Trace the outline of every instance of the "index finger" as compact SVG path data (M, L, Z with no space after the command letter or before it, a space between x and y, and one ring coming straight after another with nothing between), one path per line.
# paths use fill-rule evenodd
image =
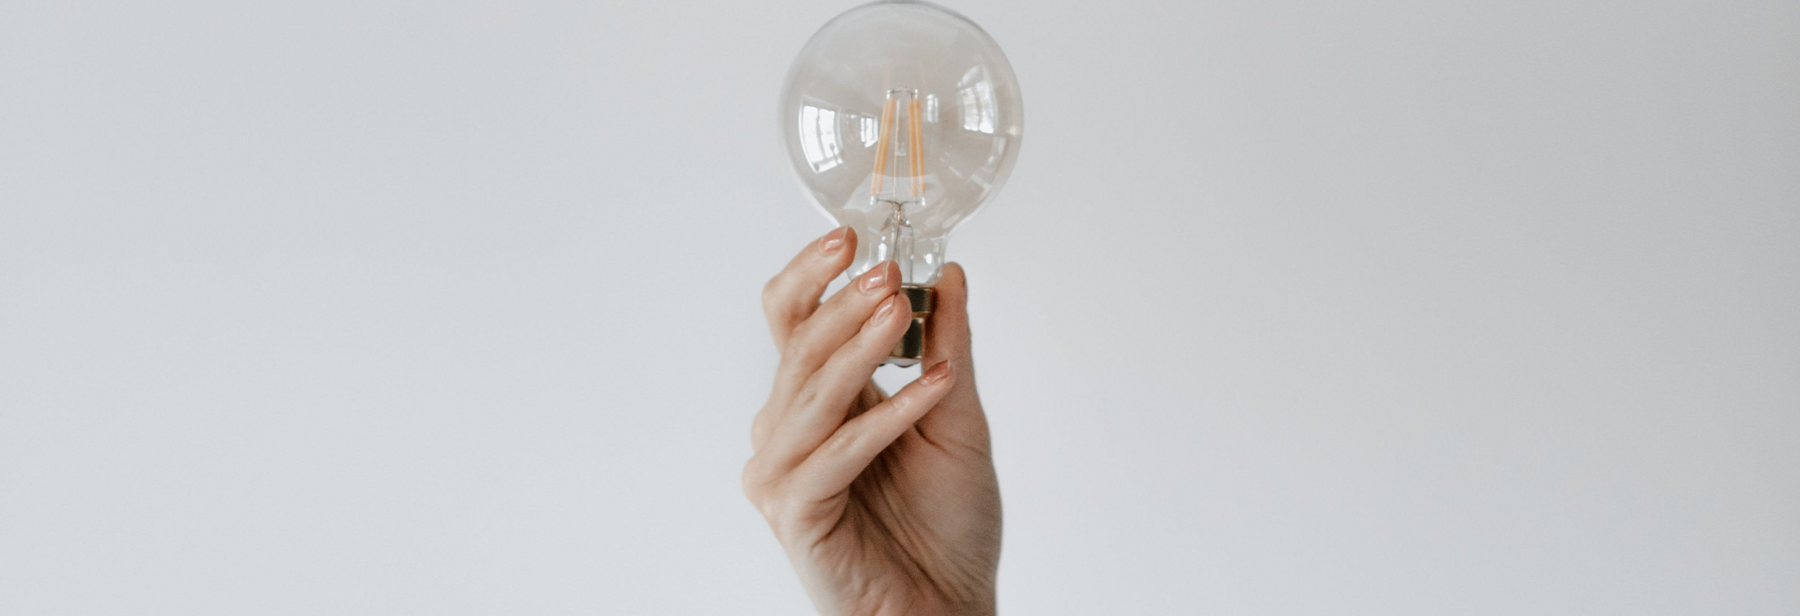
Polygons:
M794 328L814 312L820 304L820 298L830 281L849 266L854 257L857 238L854 231L847 226L838 228L821 237L795 256L786 267L765 285L762 295L762 303L772 336L778 348L784 347Z

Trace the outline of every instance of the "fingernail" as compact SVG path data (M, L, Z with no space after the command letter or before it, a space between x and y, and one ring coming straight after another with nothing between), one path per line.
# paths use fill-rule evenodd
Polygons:
M882 262L872 269L865 275L860 284L861 290L866 293L872 292L884 288L888 274L887 262Z
M879 320L885 318L894 312L898 303L902 298L896 295L883 302L876 314L874 319Z
M921 375L920 380L927 384L933 384L944 379L951 373L949 360L944 360L933 366L927 370Z
M841 227L822 237L819 241L819 250L823 253L833 253L843 246L846 235L848 231L848 227Z

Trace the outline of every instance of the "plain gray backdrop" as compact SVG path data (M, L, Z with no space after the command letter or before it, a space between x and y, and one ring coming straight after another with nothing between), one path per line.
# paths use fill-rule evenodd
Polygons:
M1000 608L1012 614L1790 614L1800 611L1800 8L1794 2L1045 2L966 0L950 5L985 26L1008 52L1023 86L1027 133L1012 182L949 246L970 273L975 350L1006 506ZM774 539L738 489L751 421L775 366L756 298L764 281L829 224L805 201L778 148L774 102L789 62L812 31L853 2L40 2L0 1L0 614L798 614L810 609Z

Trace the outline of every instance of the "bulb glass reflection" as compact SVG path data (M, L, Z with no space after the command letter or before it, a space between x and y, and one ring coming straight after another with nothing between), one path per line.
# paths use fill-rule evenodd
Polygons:
M1006 181L1018 151L1023 125L1019 87L1008 61L994 40L968 19L940 6L917 1L883 1L856 7L830 21L807 42L789 72L780 101L781 127L790 159L809 196L836 224L854 227L858 234L858 255L848 274L855 277L883 260L896 260L906 285L930 286L939 279L949 233L992 199Z

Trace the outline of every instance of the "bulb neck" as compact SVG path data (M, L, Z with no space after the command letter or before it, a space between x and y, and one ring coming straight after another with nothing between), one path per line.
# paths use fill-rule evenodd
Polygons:
M885 261L894 261L900 270L901 283L927 287L933 285L940 276L947 239L941 229L931 233L923 232L908 215L903 204L880 203L870 216L862 215L841 218L839 223L856 227L861 240L856 267L849 274L854 277Z
M900 288L900 294L910 302L912 313L908 329L892 350L885 363L889 365L908 367L921 363L926 353L926 330L929 318L935 307L936 290L929 286L906 284Z

